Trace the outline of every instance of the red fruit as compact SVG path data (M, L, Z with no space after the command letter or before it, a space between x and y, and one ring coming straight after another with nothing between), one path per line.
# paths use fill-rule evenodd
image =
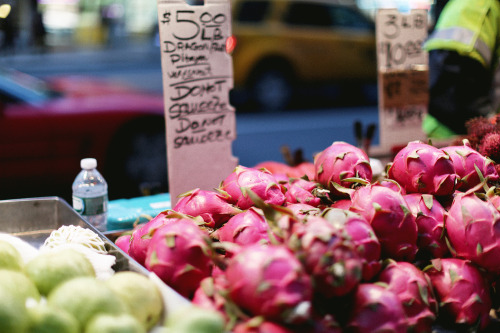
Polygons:
M455 186L455 181L457 177L454 165L449 156L442 150L430 145L417 141L412 141L397 153L388 171L388 178L392 179L402 186L407 193L416 193L429 194L441 196L450 195L454 192Z
M352 309L346 325L347 332L364 333L384 333L388 332L399 333L407 333L407 325L405 313L403 307L398 298L393 292L382 286L375 284L367 283L365 284L360 284L354 296L354 305Z
M129 252L130 244L130 240L132 235L128 234L130 235L123 235L118 237L115 241L115 245L123 251L128 254Z
M366 282L371 281L379 272L382 266L381 259L381 245L373 229L365 219L359 215L349 211L335 208L325 209L322 216L330 222L338 231L343 233L352 243L359 255L363 265L362 272L362 280Z
M227 202L226 198L220 193L212 191L201 190L198 188L182 194L180 199L175 206L173 210L177 212L195 217L200 216L205 222L208 227L217 228L227 221L232 216L241 212L241 210Z
M139 263L143 266L145 264L146 256L150 241L151 241L151 231L161 226L174 220L176 220L169 217L170 213L171 212L165 211L160 213L155 217L143 225L136 228L133 232L130 240L129 255Z
M403 196L399 193L389 188L379 185L360 186L352 195L352 205L350 210L361 215L369 222L375 233L382 247L382 257L391 258L398 261L412 261L415 257L417 250L417 226L414 218Z
M441 149L447 153L448 153L455 167L456 172L459 177L459 180L455 189L462 191L466 191L476 186L482 182L482 177L486 182L499 180L499 176L495 168L494 163L491 159L484 156L472 148L471 148L469 142L465 141L463 146L450 146Z
M417 241L419 252L433 258L441 258L449 254L449 250L444 237L444 219L446 211L437 199L435 199L432 195L413 193L404 196L409 208L414 216L418 229L418 237Z
M336 190L332 183L336 183L345 188L351 188L353 183L345 180L352 178L359 178L368 182L372 181L372 171L368 157L364 151L352 145L345 142L337 141L314 157L315 172L314 180L336 194L340 194Z
M223 242L229 242L244 246L259 242L269 243L269 236L270 228L261 210L254 208L250 208L250 209L234 216L226 223L212 234L216 238Z
M237 166L233 172L222 182L220 189L229 195L228 202L234 204L243 210L247 209L255 205L246 192L244 191L247 189L252 191L266 203L277 205L282 205L285 201L285 196L276 178L269 172L241 166Z
M460 193L455 196L451 207L447 213L445 222L447 235L457 257L467 259L488 271L495 274L500 274L500 213L495 207L491 201L487 200L483 201L473 193L466 194Z
M318 188L318 184L317 183L299 178L297 179L293 178L283 185L286 189L285 195L286 199L286 203L301 203L308 204L312 206L317 207L321 204L321 199L314 194L314 190Z
M489 313L492 305L489 287L480 271L472 264L469 261L455 258L432 259L432 265L425 270L434 289L440 305L440 314L444 313L454 322L458 324L464 324L470 326L477 325L481 330L487 327L490 321Z
M190 299L202 280L210 275L212 266L211 255L211 251L208 245L208 233L199 228L192 220L186 219L177 219L158 228L153 231L151 241L149 245L146 257L145 266L148 270L155 273L164 282L184 296Z
M381 272L379 276L378 281L386 283L388 289L396 294L400 301L407 317L407 322L409 331L419 333L431 332L433 323L435 322L438 309L438 305L434 296L432 286L427 275L411 263L391 261Z
M303 224L296 224L293 232L293 236L289 239L289 244L312 278L315 291L324 297L329 298L336 296L343 296L351 292L359 283L361 279L363 263L353 243L345 237L343 233L332 225L328 220L318 216L309 216Z
M279 322L297 322L304 321L308 318L312 293L311 281L301 264L291 251L284 246L272 245L253 244L246 247L229 260L225 274L228 285L228 290L231 300L244 310L249 312L253 316L262 316L267 319Z

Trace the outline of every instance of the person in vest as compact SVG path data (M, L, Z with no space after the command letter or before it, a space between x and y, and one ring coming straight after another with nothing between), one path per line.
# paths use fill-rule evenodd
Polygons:
M440 15L434 30L423 46L429 53L429 111L423 122L423 130L429 137L442 138L466 134L466 123L469 119L479 117L489 117L497 112L500 100L500 73L498 69L500 50L500 0L449 0Z

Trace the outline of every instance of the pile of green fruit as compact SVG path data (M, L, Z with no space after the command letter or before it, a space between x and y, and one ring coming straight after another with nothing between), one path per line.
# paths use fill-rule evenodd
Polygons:
M37 256L26 262L22 260L21 253L10 243L0 239L0 313L0 332L21 333L41 332L62 333L96 332L103 333L108 332L139 333L146 332L158 324L164 311L162 295L154 282L142 274L130 271L117 272L105 280L97 279L91 263L85 255L78 251L66 248L40 252Z

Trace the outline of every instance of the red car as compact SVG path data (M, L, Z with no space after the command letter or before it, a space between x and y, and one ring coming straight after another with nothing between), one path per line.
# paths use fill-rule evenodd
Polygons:
M70 200L72 183L80 169L80 159L93 156L98 162L98 168L107 180L110 199L138 196L153 191L167 191L167 179L164 110L163 96L139 92L129 87L120 86L102 80L79 77L64 77L43 81L16 71L0 69L0 199L7 199L54 195Z

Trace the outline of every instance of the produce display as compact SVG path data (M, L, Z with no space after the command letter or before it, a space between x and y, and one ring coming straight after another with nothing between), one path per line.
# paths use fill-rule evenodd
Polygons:
M114 271L116 257L108 252L101 236L89 229L74 225L65 225L50 233L41 247L37 248L19 237L5 233L0 233L0 296L2 300L0 307L0 332L13 333L94 333L119 332L128 333L165 332L188 332L169 327L187 322L179 315L180 319L176 321L167 316L176 317L175 312L167 313L161 289L156 282L142 273L131 271ZM202 320L195 320L194 323L209 319L223 327L223 318L208 312ZM189 306L181 311L196 311L195 306Z
M500 301L497 288L500 275L500 204L497 187L500 178L495 163L465 140L460 144L441 148L422 142L411 142L397 152L382 175L374 176L369 158L363 150L344 142L336 142L315 156L314 162L303 162L298 168L275 162L264 162L254 167L239 166L213 190L194 189L181 197L173 209L165 211L115 241L118 246L199 308L217 312L224 320L224 327L206 324L200 332L232 332L236 333L299 332L323 333L338 332L423 332L498 331L497 309Z

